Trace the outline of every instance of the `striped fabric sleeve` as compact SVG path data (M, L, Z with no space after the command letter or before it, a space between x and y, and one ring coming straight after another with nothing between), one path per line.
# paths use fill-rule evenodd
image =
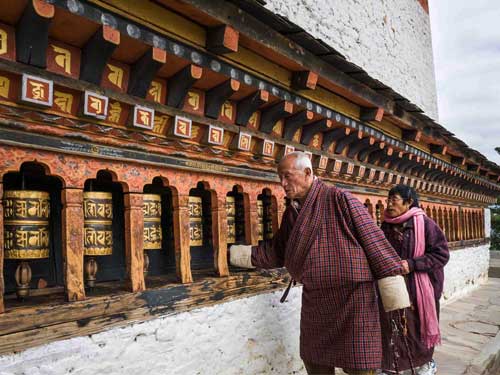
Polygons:
M402 274L403 270L401 260L386 238L383 232L376 224L369 214L367 210L359 200L351 194L347 192L343 192L343 205L353 227L353 232L358 242L363 248L366 255L372 271L377 279L389 276Z

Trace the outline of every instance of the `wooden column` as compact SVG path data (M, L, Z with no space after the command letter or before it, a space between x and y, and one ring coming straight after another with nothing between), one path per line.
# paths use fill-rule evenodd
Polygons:
M216 271L219 276L229 276L229 270L227 256L227 214L225 204L226 206L226 197L225 192L217 192L217 196L214 198L215 192L212 192L212 203L217 203L212 205L212 232L213 244L214 264Z
M126 258L128 286L131 292L139 292L145 290L145 283L143 270L144 266L143 241L144 224L143 205L143 193L124 193L125 211L125 236Z
M83 199L83 189L77 188L64 188L62 191L62 247L64 263L64 274L66 293L66 299L71 302L85 299L84 272L84 222Z
M193 281L190 264L191 259L190 255L189 214L188 199L189 201L189 190L184 194L179 194L177 198L173 197L173 218L174 240L176 264L176 270L178 279L183 283L192 283Z
M3 200L3 184L4 183L0 182L0 314L4 313L5 309L3 296L5 291L4 286L4 228L4 223Z

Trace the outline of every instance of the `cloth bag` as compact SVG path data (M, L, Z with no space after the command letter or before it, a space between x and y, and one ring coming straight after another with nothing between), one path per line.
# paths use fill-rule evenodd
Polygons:
M385 312L388 312L409 307L411 304L404 277L400 275L391 276L380 279L377 281L381 299Z

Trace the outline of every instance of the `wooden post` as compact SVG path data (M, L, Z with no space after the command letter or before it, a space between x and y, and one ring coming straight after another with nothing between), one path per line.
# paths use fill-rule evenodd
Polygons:
M190 263L191 259L190 254L190 248L189 244L190 240L189 231L189 210L188 206L189 194L179 194L177 198L173 197L173 221L176 269L178 279L183 283L192 283L193 281Z
M62 201L63 205L62 212L62 247L64 262L64 274L67 300L71 302L85 299L84 277L83 273L84 251L84 222L83 199L83 189L77 188L64 188L62 191Z
M3 184L4 183L0 182L0 314L4 313L5 309L3 296L5 291L4 286L4 270L3 272L4 264L4 223L3 200Z
M125 234L126 256L128 286L131 292L139 292L145 290L145 283L143 270L144 266L143 241L144 222L143 209L143 197L142 193L124 193L125 211Z
M227 256L227 214L225 204L226 204L224 192L212 192L212 234L213 242L214 264L216 271L219 276L228 276L229 272Z

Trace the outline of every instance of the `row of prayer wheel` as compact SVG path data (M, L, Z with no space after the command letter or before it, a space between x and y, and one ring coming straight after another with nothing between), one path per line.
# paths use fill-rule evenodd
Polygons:
M29 295L29 286L31 279L31 269L28 260L49 258L50 232L50 196L48 192L27 190L4 191L4 259L21 260L15 272L18 297L23 298ZM83 193L84 227L84 255L87 256L85 266L86 282L89 287L94 287L98 268L95 257L111 255L113 248L113 204L112 193L92 191ZM161 194L144 194L143 199L144 225L144 250L162 250L162 228L161 219L162 209ZM228 225L227 243L231 244L244 237L243 201L229 195L226 199L226 208ZM191 196L189 202L190 246L203 246L203 215L202 198ZM264 204L262 200L257 200L259 240L272 238L271 208L269 204ZM145 252L145 273L149 262Z

